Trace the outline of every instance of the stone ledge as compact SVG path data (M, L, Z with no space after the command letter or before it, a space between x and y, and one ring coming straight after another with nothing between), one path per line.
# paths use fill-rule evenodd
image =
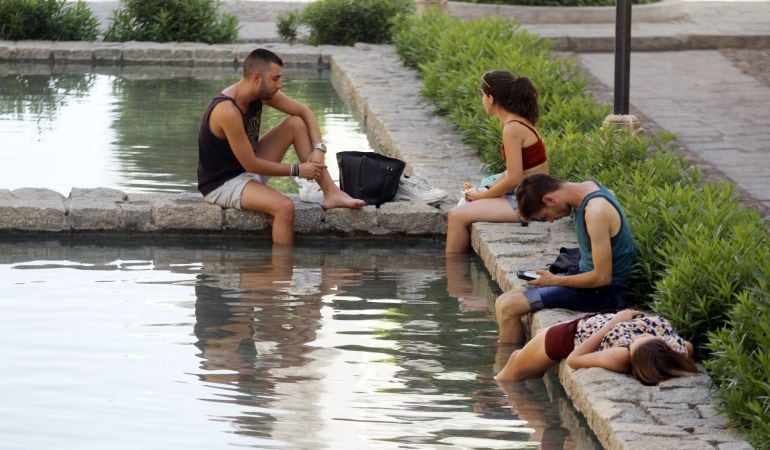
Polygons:
M721 35L689 34L673 34L666 36L631 36L631 52L665 52L689 50L710 50L730 48L761 49L770 47L770 35L733 35L729 36ZM554 42L554 50L561 52L588 53L613 53L615 49L615 36L606 34L587 36L571 36L557 30L544 32L538 29L528 29L531 33L539 35Z
M727 418L717 412L718 402L711 394L709 377L701 366L698 376L673 379L656 386L644 386L631 376L612 372L599 368L573 370L563 362L555 367L559 380L577 410L581 412L603 446L608 449L646 449L650 448L703 449L751 449L740 431L729 428ZM506 291L524 284L515 275L515 270L541 268L554 260L561 245L576 247L570 218L552 224L532 223L527 227L511 224L476 223L472 228L472 245L502 289ZM581 317L583 313L566 310L543 310L529 316L525 321L531 336L556 323Z
M205 202L199 193L164 194L127 194L117 189L105 188L73 188L68 198L50 189L25 188L13 190L0 190L0 232L34 232L109 231L147 232L178 231L250 231L270 229L271 218L266 214L234 209L226 209ZM292 196L295 206L295 232L310 233L321 231L383 235L390 234L443 235L446 229L445 214L439 209L419 202L405 201L386 203L379 208L367 206L360 210L334 209L326 211L317 204L300 202L296 196Z
M60 194L49 189L33 188L24 188L11 191L6 189L0 190L0 230L24 229L26 231L46 232L57 231L67 228L67 224L65 198Z
M0 41L0 61L51 62L74 63L140 64L151 65L155 64L174 65L240 65L250 51L254 50L254 44L211 44L186 42L174 43L141 42L131 41L118 43L98 41L92 42L70 41L59 42L26 40L18 41ZM265 43L262 47L271 49L281 54L285 63L293 65L329 66L331 58L329 52L324 52L324 47L294 46L281 43Z
M494 16L505 17L512 17L522 23L567 23L580 24L603 23L614 23L616 18L616 6L595 6L563 7L481 4L449 1L449 14L465 18L474 18ZM663 0L659 2L648 4L633 5L633 20L643 22L665 22L680 19L686 16L681 0Z

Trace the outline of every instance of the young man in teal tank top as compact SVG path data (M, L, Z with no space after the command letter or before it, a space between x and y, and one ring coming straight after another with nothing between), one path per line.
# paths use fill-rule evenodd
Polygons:
M570 215L573 211L578 244L580 249L580 265L565 275L555 275L547 271L538 271L539 278L529 281L528 285L502 294L496 301L496 311L499 328L499 341L503 343L524 343L524 334L520 318L525 314L546 308L563 308L586 312L624 308L626 301L626 283L632 271L636 252L628 223L622 208L613 194L595 181L586 181L579 183L564 182L550 175L536 174L524 179L516 189L516 197L521 217L525 220L550 222Z

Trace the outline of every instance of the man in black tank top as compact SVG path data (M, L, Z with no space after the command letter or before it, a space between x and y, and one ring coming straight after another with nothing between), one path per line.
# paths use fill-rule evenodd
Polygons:
M294 204L290 198L265 184L268 178L274 176L297 176L317 181L324 194L323 207L327 209L339 207L360 208L365 204L363 200L353 199L336 186L324 164L326 148L322 141L317 119L310 109L281 92L283 62L276 54L264 49L256 49L245 58L242 78L236 83L226 88L210 102L204 113L199 132L198 188L207 201L221 206L263 212L273 216L272 236L274 244L293 244ZM264 104L288 115L283 121L260 137L261 114ZM290 146L294 147L300 164L282 164L282 159Z

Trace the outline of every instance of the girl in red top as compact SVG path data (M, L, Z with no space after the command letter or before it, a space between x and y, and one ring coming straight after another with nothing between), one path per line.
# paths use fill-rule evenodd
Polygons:
M535 127L539 113L536 89L528 78L515 76L508 72L495 70L485 73L481 78L482 103L487 114L497 117L503 125L501 152L506 163L506 169L486 191L475 192L469 191L464 194L467 203L454 209L449 212L446 248L446 253L466 253L470 246L470 225L475 222L520 222L515 198L511 193L524 177L537 173L549 173L544 144Z

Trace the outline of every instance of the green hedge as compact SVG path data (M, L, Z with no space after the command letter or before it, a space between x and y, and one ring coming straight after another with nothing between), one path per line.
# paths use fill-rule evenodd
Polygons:
M482 160L493 172L504 166L499 153L500 125L482 111L479 87L481 73L491 69L503 69L532 78L540 92L543 115L538 125L546 144L552 172L563 179L578 180L593 178L613 189L624 204L639 252L633 283L636 302L668 317L685 337L693 341L720 385L727 414L748 431L754 444L763 443L770 417L768 354L770 339L767 300L769 290L763 280L770 280L770 251L767 229L756 211L742 206L733 194L731 184L703 182L697 169L690 166L675 150L671 135L664 131L652 136L636 136L627 132L600 128L601 121L609 110L586 93L586 80L570 62L551 58L550 44L519 29L515 23L497 18L465 21L433 13L400 18L393 40L405 63L417 68L424 85L423 92L456 127L468 144L477 149Z
M310 28L308 43L312 45L352 45L357 42L376 43L388 43L391 39L391 22L394 17L400 14L412 12L414 8L414 0L317 0L300 11L293 11L280 15L277 19L277 30L282 39L292 42L297 38L299 26L304 24Z
M220 2L216 0L121 0L121 7L113 12L112 22L104 36L105 41L125 41L186 42L229 43L238 41L238 20L233 14L221 14L219 10Z
M767 379L767 373L770 366L770 298L770 282L766 276L770 271L770 261L766 260L764 269L758 270L758 274L764 277L758 288L741 292L729 314L730 319L726 327L710 334L709 348L714 352L715 357L705 363L719 388L724 410L747 430L756 448L767 448L770 434L770 384Z
M98 37L99 23L85 2L80 0L73 3L62 0L0 0L0 40L48 40L93 41Z

